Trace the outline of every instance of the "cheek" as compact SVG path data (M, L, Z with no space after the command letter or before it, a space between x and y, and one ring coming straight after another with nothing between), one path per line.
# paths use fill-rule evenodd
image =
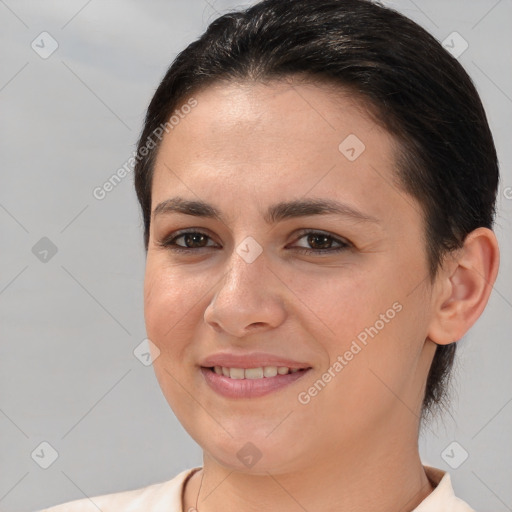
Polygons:
M170 351L175 352L181 350L184 341L184 337L192 335L190 324L197 324L197 316L200 312L197 308L198 302L202 294L199 278L188 275L187 277L183 276L176 267L172 268L155 258L148 257L144 283L144 314L147 334L149 339L164 353Z
M368 317L368 322L352 339L362 348L347 368L346 376L348 383L347 389L351 390L348 408L361 415L362 424L366 414L373 416L376 423L378 417L389 414L394 410L401 410L406 416L416 409L423 380L427 378L421 365L421 356L425 339L425 320L420 303L397 292L388 297L390 302L383 302L377 316ZM361 402L366 404L364 410L360 409ZM396 298L400 299L392 302Z
M194 363L191 357L190 347L195 337L194 327L200 323L197 317L200 309L194 309L203 293L200 289L196 292L197 278L189 277L185 279L176 267L172 268L164 261L160 260L153 255L148 255L144 283L144 313L147 336L160 352L153 362L153 368L163 394L169 405L181 422L189 428L188 423L189 418L195 418L196 412L189 394L194 385L188 380L190 369Z
M313 323L308 326L329 354L329 361L321 371L328 371L329 365L336 376L318 401L326 400L337 406L323 409L337 411L339 407L354 414L351 420L361 426L367 423L368 415L379 415L386 412L406 389L411 381L424 341L425 316L419 294L409 294L411 281L398 260L392 264L388 261L374 267L370 272L346 268L340 271L338 278L315 279L310 275L299 274L295 277L293 289L298 296L315 314L310 316ZM338 424L344 422L343 416L334 415L333 421Z
M379 282L379 272L371 273L353 266L346 265L338 269L326 268L316 272L309 271L297 272L290 276L287 282L297 299L297 303L303 310L302 314L297 313L304 318L309 318L311 323L307 327L311 332L318 333L320 337L318 341L323 344L327 344L332 357L347 349L353 339L367 327L379 319L379 315L391 307L394 301L393 294L385 292L390 288Z

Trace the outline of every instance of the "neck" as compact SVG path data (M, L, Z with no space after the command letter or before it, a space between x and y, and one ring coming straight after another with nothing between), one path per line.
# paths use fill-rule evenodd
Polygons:
M226 512L253 512L264 510L269 512L306 510L357 512L411 512L434 490L425 473L419 456L416 435L404 440L402 432L388 437L384 444L379 436L374 444L364 440L350 448L333 449L324 457L314 456L307 465L292 471L275 473L263 470L258 474L243 472L222 466L214 459L205 453L203 459L203 469L192 476L186 486L184 496L184 511L211 512L218 510Z

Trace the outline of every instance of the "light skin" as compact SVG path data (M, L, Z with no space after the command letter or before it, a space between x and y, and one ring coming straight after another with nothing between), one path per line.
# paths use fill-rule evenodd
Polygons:
M463 248L448 258L432 285L429 278L420 203L399 188L394 177L393 138L375 124L350 93L339 90L336 98L324 85L281 82L217 84L194 94L198 104L161 142L152 185L152 208L172 197L208 203L220 212L223 220L174 212L156 214L151 221L144 290L147 335L160 352L153 365L163 393L180 422L203 450L203 469L192 476L184 490L184 512L195 506L201 512L226 511L301 511L392 512L413 510L432 490L418 454L419 419L427 375L437 345L459 340L482 313L497 275L499 254L493 231L481 227L469 235ZM209 387L200 371L201 359L221 351L244 353L264 351L306 363L313 368L296 382L283 389L258 398L234 399L219 395ZM397 302L403 307L308 404L299 403L298 394L308 390L366 328L372 326ZM308 199L334 200L349 205L374 221L329 212L285 218L269 225L264 218L268 208L276 203ZM365 144L365 150L352 162L339 149L340 142L353 133ZM262 253L249 264L235 250L249 235L262 247ZM252 467L245 466L236 453L250 441L262 456ZM342 252L300 254L300 249L339 248L339 240L349 244ZM177 246L192 247L187 254L157 244L173 238ZM176 231L188 228L207 237L177 237ZM300 230L310 230L333 238L310 238Z

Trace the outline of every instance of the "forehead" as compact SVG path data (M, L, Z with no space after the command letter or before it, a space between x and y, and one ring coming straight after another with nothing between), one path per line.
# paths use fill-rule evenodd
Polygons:
M262 139L272 139L274 143L267 150L291 147L296 151L300 151L296 140L308 143L304 152L313 147L320 151L327 149L346 131L359 135L364 140L367 133L377 130L383 138L390 138L386 131L376 125L369 115L369 105L360 97L355 97L350 91L330 83L306 83L278 80L267 82L223 82L214 84L201 90L193 95L198 104L188 115L180 116L180 124L171 131L176 138L201 135L201 139L195 141L198 148L214 143L226 150L236 146L237 155L244 144L248 152ZM371 141L374 146L386 141L376 139ZM222 141L223 136L233 137ZM247 144L251 139L254 144Z
M156 162L153 180L152 206L172 195L192 194L208 200L218 200L236 191L237 197L258 202L304 196L308 194L328 196L369 209L371 215L388 215L391 203L403 203L403 193L395 184L394 138L375 123L360 100L341 88L337 90L326 84L281 82L264 83L221 83L210 86L193 95L197 103L163 139Z

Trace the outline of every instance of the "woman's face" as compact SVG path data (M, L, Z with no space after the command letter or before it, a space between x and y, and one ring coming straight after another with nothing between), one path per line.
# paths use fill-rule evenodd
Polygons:
M156 163L152 187L152 210L172 198L181 198L181 207L163 209L152 217L145 280L145 318L148 337L160 352L153 365L163 393L182 425L211 458L226 467L256 472L283 472L309 465L313 460L327 463L343 454L373 452L391 439L415 441L424 385L436 345L427 339L432 309L421 207L396 184L391 137L367 117L348 94L335 97L322 85L290 85L282 81L268 84L214 85L193 96L197 103L163 139ZM216 375L208 358L215 356L247 356L239 360L224 360L226 367L245 368L284 366L310 369L276 376L273 368L248 372L228 371L230 376ZM209 208L187 207L186 201L206 203ZM320 202L338 203L338 210L319 206ZM197 234L182 235L184 229Z

